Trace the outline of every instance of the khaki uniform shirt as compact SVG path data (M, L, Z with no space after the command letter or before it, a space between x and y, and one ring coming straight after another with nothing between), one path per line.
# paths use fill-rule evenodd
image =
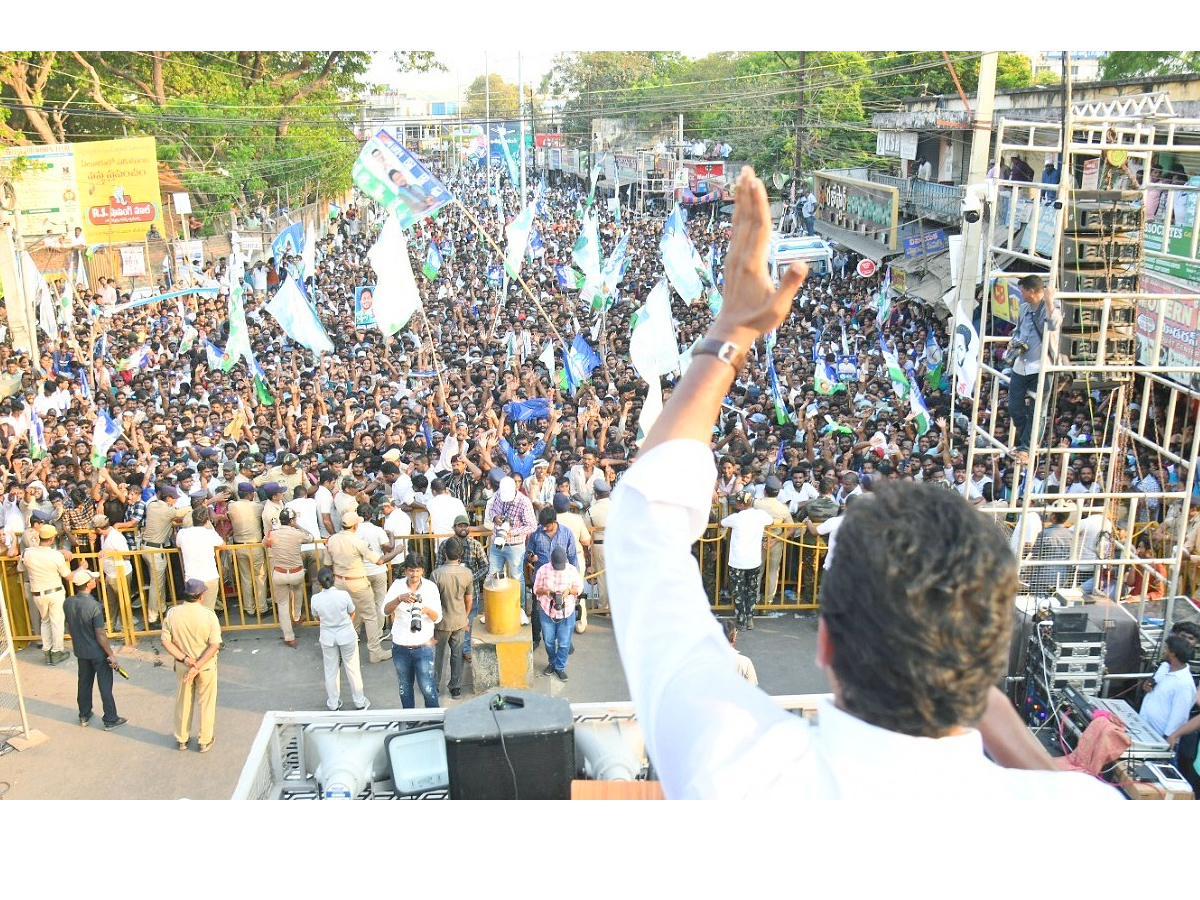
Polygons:
M147 503L145 513L145 520L142 532L142 543L149 542L160 545L166 545L170 544L173 532L173 526L182 519L178 518L180 511L168 503L155 498Z
M439 590L442 606L442 619L435 625L435 632L450 632L467 629L468 620L466 595L473 591L473 576L471 570L459 562L443 564L434 570L430 577Z
M270 534L274 529L279 527L279 515L283 509L282 505L269 500L262 505L261 519L264 536Z
M237 500L229 503L228 513L232 527L232 543L251 543L260 542L263 538L262 521L262 504L256 501L244 500Z
M311 543L315 540L314 536L305 530L289 525L276 527L269 536L269 546L271 566L275 568L294 569L303 565L302 546Z
M773 516L777 522L791 523L793 521L789 510L786 504L776 498L769 498L765 497L754 502L753 507L764 510Z
M163 620L162 634L163 638L169 640L187 656L197 659L202 655L210 644L220 644L222 639L219 621L215 613L209 610L197 601L188 601L172 607L168 610ZM201 669L207 670L216 667L217 654Z
M28 577L31 591L41 592L64 588L63 580L69 577L70 569L62 552L51 547L43 546L32 546L23 551L21 558Z
M364 560L376 563L382 558L371 551L366 542L352 531L344 531L327 538L326 548L331 558L334 575L347 580L366 579L366 574L363 564Z
M581 515L574 512L557 513L557 523L571 532L575 539L576 556L579 564L577 568L582 572L586 570L585 563L584 548L592 543L592 537Z
M292 474L284 474L282 466L275 466L253 479L254 487L261 487L274 481L287 489L285 500L294 499L294 489L304 483L304 474L298 467Z
M591 529L593 542L603 543L606 524L611 504L610 498L605 497L592 503L584 515L584 521Z

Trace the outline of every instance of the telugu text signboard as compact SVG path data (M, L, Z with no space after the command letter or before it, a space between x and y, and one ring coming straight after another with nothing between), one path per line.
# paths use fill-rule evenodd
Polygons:
M818 172L815 176L815 191L818 203L816 217L821 221L871 239L885 249L894 251L899 249L896 236L899 203L898 190L892 186Z
M6 147L2 152L6 167L11 166L14 173L12 180L17 199L17 210L21 235L30 240L50 234L71 236L75 228L83 225L79 207L73 148L70 144Z
M153 136L73 144L76 174L85 240L90 244L143 241L152 224L161 233L163 225L155 142Z
M944 251L948 248L947 237L943 230L940 229L905 238L903 246L905 259L915 259L929 257Z

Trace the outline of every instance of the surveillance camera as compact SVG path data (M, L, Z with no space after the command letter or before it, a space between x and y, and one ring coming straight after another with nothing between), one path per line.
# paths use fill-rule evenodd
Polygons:
M973 224L979 222L986 207L987 197L987 186L983 184L972 184L967 186L961 204L961 212L966 223Z

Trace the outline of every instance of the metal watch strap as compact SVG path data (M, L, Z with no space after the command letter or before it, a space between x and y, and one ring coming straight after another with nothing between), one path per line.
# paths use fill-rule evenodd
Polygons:
M735 372L740 372L745 361L748 350L728 341L722 341L711 338L703 338L692 347L692 355L712 355L731 366Z

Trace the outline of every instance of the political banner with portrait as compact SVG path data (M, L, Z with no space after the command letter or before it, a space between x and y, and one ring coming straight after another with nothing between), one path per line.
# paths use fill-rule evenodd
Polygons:
M354 314L355 327L375 326L377 323L373 307L374 301L375 285L364 285L355 287Z
M381 129L375 136L367 141L352 168L352 179L358 189L396 215L400 228L405 229L431 215L453 199L448 189L387 131Z

